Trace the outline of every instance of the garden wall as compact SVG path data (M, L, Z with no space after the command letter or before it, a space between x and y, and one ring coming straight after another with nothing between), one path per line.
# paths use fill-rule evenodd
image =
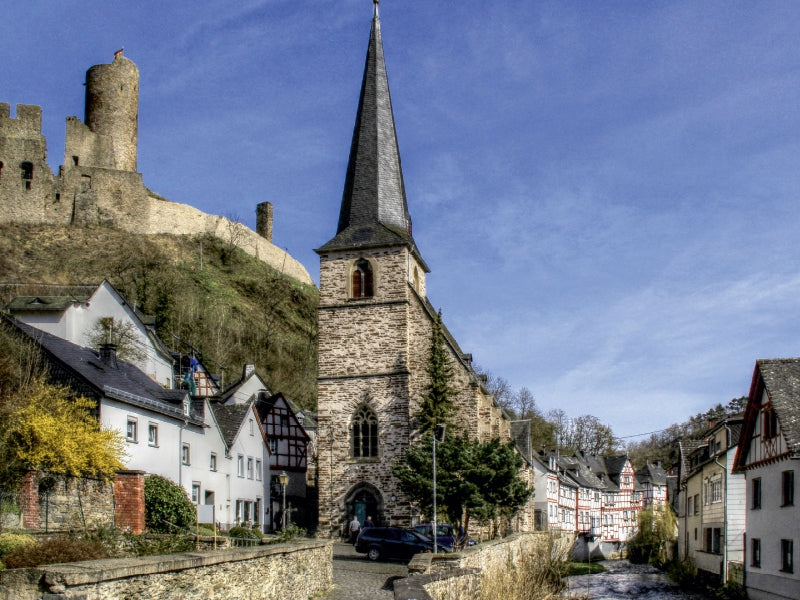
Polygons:
M109 559L45 566L32 569L15 569L0 573L0 600L115 600L119 598L134 600L227 600L233 599L250 600L279 598L303 600L321 593L331 587L333 557L331 541L305 540L297 542L196 553L186 553L126 559Z
M15 527L10 523L3 522L5 526L33 531L59 532L113 525L120 529L138 534L144 530L144 471L119 471L111 481L50 475L45 473L30 471L23 478L17 499L20 510L19 522Z

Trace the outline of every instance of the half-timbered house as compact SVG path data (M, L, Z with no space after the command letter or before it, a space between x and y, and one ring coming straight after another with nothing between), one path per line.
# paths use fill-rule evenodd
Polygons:
M797 547L800 542L800 505L796 493L796 478L800 465L800 358L758 360L755 366L734 465L734 472L745 474L747 502L746 516L745 579L748 596L754 600L800 599L800 570L797 566Z
M271 395L267 392L261 392L255 404L259 420L264 430L269 447L269 464L272 475L271 479L273 526L278 528L282 520L276 517L282 512L285 497L288 519L305 527L314 526L316 519L316 505L308 502L306 475L310 437L300 422L289 401L280 393ZM289 476L285 491L280 483L280 474L285 472Z

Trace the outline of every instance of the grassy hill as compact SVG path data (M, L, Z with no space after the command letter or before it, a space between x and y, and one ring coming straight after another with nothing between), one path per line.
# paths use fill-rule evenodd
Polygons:
M239 379L243 364L255 364L272 392L282 392L307 408L316 407L316 312L318 293L315 287L297 282L222 240L208 236L197 237L164 235L144 236L106 228L83 228L12 224L0 226L0 306L19 295L63 295L74 285L97 285L105 278L146 314L155 316L158 334L169 348L185 352L192 346L200 352L204 363L213 373L222 373L225 383Z

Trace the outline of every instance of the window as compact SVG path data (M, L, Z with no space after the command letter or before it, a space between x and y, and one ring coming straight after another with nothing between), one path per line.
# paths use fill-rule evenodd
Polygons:
M190 461L190 444L182 444L182 464L187 466L191 464Z
M354 417L351 431L352 435L352 456L356 458L378 457L378 426L377 419L374 412L367 406L361 406Z
M700 509L699 494L695 494L694 497L694 515L699 515Z
M777 418L774 409L771 404L764 409L762 414L763 422L763 434L765 439L770 439L777 436Z
M127 421L126 438L128 442L138 443L138 424L137 419L132 417L128 417Z
M253 419L249 419L249 433L252 437L254 434L254 423Z
M691 496L689 496L688 499L687 511L687 515L693 515L694 511L694 502L693 504L694 498Z
M262 461L257 459L255 462L255 476L256 480L261 481L262 479Z
M191 501L195 504L199 504L200 498L200 483L193 481L191 491Z
M751 485L751 509L760 509L762 504L762 493L761 478L753 478Z
M210 470L213 471L217 471L217 454L212 452L210 455Z
M249 479L253 479L254 477L254 466L253 459L249 457L247 459L247 478Z
M722 501L722 482L720 478L716 480L711 482L711 503L717 503Z
M781 541L781 571L791 573L793 572L793 540L783 539Z
M366 259L361 259L356 262L352 277L352 298L371 298L373 295L373 272L370 264Z
M721 552L721 528L705 528L705 543L704 550L709 553L720 554Z
M751 541L751 565L754 567L761 567L761 540L758 538L752 538Z
M20 166L22 173L22 179L28 181L33 179L33 164L30 162L21 162Z
M794 502L794 470L782 471L782 506L793 506Z
M244 456L242 455L238 455L237 460L237 476L240 477L244 477Z
M269 446L271 454L275 455L278 451L278 440L275 438L270 438L269 441Z
M158 447L158 428L157 424L149 423L148 428L148 444L151 446Z

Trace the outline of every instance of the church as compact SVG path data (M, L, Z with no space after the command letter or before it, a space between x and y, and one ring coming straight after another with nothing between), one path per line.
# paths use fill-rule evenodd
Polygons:
M354 514L362 524L369 515L377 525L409 526L424 517L402 492L390 469L419 434L415 417L428 381L427 368L433 326L438 316L426 294L426 280L430 270L414 240L404 184L383 50L378 5L376 1L336 235L316 250L320 258L318 325L318 420L319 534L339 536ZM455 419L470 437L482 441L511 438L516 429L485 387L485 379L473 369L471 355L463 352L445 327L444 334L453 372ZM520 529L533 529L532 509L525 508L517 521Z

